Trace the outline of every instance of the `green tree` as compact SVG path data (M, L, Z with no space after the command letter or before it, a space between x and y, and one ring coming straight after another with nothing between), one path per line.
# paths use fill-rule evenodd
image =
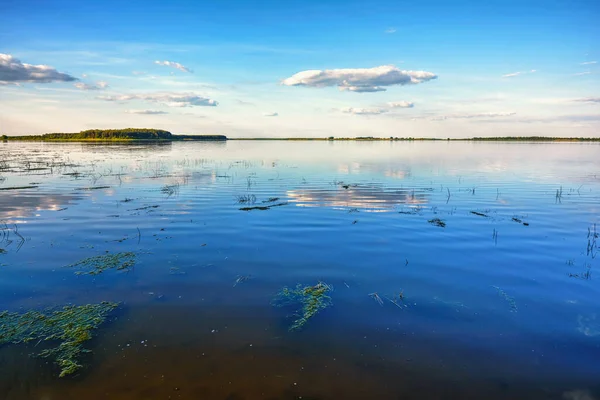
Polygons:
M6 141L8 140L8 136L6 135L2 135L1 137L2 141Z

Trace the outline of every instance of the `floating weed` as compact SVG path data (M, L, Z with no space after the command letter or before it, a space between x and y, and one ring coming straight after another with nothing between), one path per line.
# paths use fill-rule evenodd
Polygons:
M261 210L267 210L271 208L276 207L287 205L288 205L288 202L281 202L283 203L270 204L272 205L264 206L256 206L246 207L242 207L238 210L244 211Z
M180 186L179 182L174 184L166 185L161 188L161 193L165 194L168 197L179 194Z
M471 215L472 214L483 217L489 217L489 215L485 213L475 211L471 211Z
M34 185L30 185L28 186L24 186L6 187L0 188L0 191L16 190L29 189L37 188L39 186Z
M272 197L265 200L261 202L264 203L273 203L278 201L281 199L278 197Z
M73 264L65 266L68 268L78 268L83 269L76 272L76 275L98 275L109 269L115 269L121 271L128 271L132 269L135 264L135 253L131 252L120 252L122 253L109 254L90 257Z
M265 206L254 206L252 207L243 207L238 210L244 211L259 210L267 210L271 207Z
M402 290L398 294L394 294L391 298L386 296L385 298L400 309L403 309L408 307L404 302L404 294Z
M169 272L169 274L174 275L185 275L186 273L185 271L181 271L179 267L172 266L174 267L170 267Z
M418 214L422 211L422 207L418 206L416 207L411 207L407 210L401 209L403 210L399 211L397 212L401 214L414 215Z
M510 296L500 288L496 286L491 286L497 290L499 296L503 298L509 303L511 313L512 312L517 312L517 306L515 301L513 297Z
M0 254L7 254L7 251L5 249L1 248L0 249Z
M106 189L110 189L110 186L93 186L91 187L77 188L74 190L81 191L86 191L97 190Z
M118 307L118 303L104 302L97 304L91 304L79 306L66 306L61 309L38 311L33 310L22 314L5 311L0 312L0 344L13 344L28 343L34 341L59 343L56 347L44 350L37 356L53 358L57 365L61 368L60 377L71 375L83 367L77 362L81 354L90 351L82 347L84 342L92 339L92 331L98 328L112 311Z
M254 204L256 201L256 196L252 194L250 195L243 195L235 196L236 202L239 204Z
M377 292L372 292L374 293L370 293L368 296L372 298L381 306L383 306L383 301L380 296L379 296Z
M271 304L276 307L291 306L301 306L301 308L294 314L297 318L289 328L290 332L299 330L307 323L309 319L315 316L319 312L327 308L332 305L331 298L327 293L333 290L331 286L323 282L320 282L313 286L303 286L299 284L293 289L285 287L276 295Z
M446 223L442 220L438 218L434 218L432 219L427 221L431 224L440 227L444 228L446 227Z
M233 285L233 287L236 287L237 285L247 281L250 279L251 279L251 275L245 275L247 276L242 275L238 275Z

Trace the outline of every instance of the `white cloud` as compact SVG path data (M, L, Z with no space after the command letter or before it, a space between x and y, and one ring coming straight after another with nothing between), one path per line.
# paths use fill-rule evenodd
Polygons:
M143 71L132 71L132 74L137 76L141 75L145 75L147 73Z
M87 78L89 76L87 74L83 74L81 75L83 78Z
M461 114L441 115L428 118L432 121L440 121L450 119L474 119L508 117L516 115L516 112L497 112L493 113L489 113L467 114Z
M168 114L168 112L157 110L126 110L125 113L132 114L152 115L157 115Z
M81 90L89 91L92 90L102 90L107 88L108 87L108 83L104 81L100 81L96 82L96 85L92 85L81 82L78 82L74 84L75 87Z
M388 34L391 34L396 33L397 30L395 28L391 27L387 29L384 32Z
M33 83L68 82L76 81L76 78L68 74L59 72L52 67L45 65L34 65L23 63L19 60L8 54L0 53L0 84L5 84L22 82Z
M282 84L288 86L304 86L318 88L336 86L341 90L357 92L369 92L386 91L385 86L417 84L438 78L434 73L423 71L413 71L401 70L394 66L390 65L371 68L347 69L317 70L310 70L299 72L288 78L283 80Z
M410 108L414 107L414 103L413 102L405 101L400 101L398 102L388 102L387 105L391 108Z
M193 71L179 63L165 60L166 61L155 61L155 64L175 68L183 72L193 73Z
M600 104L600 97L589 97L585 98L582 98L574 99L571 101L577 102L588 103L592 104L596 103Z
M279 114L276 112L271 112L269 113L263 113L263 116L268 117L277 117Z
M123 102L135 100L139 100L148 102L164 104L170 107L180 107L203 106L217 106L219 102L193 93L170 93L155 93L135 94L112 96L100 96L96 98L107 101L119 101Z
M581 65L590 65L597 64L597 61L590 61L588 62L583 62L579 64Z
M529 74L537 72L537 70L532 70L528 71L523 71L511 73L503 75L502 74L502 78L508 78L515 77L520 75Z
M573 74L575 76L580 76L587 75L591 74L591 71L584 71L586 72L582 72Z
M377 115L382 114L388 112L388 110L387 109L379 108L361 108L347 107L349 108L344 108L340 110L341 112L349 114L358 115Z

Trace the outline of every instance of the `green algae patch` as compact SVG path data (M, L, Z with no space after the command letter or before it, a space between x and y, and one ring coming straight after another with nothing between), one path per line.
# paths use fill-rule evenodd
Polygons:
M295 319L289 329L291 331L296 331L302 329L307 322L319 312L331 306L332 304L331 298L328 294L333 288L324 282L320 282L313 286L303 286L299 284L293 289L285 287L276 295L272 302L275 307L296 306L300 308L294 313Z
M60 377L71 375L83 367L78 361L81 355L90 351L83 347L83 343L92 338L92 332L100 326L111 312L118 307L118 303L102 302L101 303L78 306L69 305L59 309L40 311L31 310L25 313L11 313L7 311L0 312L0 344L17 344L33 342L51 342L57 346L41 351L38 356L53 359L60 368Z
M108 254L86 258L73 264L65 266L65 268L79 268L80 270L75 272L76 275L98 275L109 269L115 269L119 271L129 271L134 267L135 263L136 254L132 252L120 252L122 253Z

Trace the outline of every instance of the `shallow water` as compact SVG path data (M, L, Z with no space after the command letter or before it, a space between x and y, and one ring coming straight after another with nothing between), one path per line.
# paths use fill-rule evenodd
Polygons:
M31 356L35 346L13 345L0 347L0 398L5 399L522 399L600 399L600 293L594 223L600 233L600 146L594 143L370 142L314 142L230 141L217 143L113 144L0 143L0 189L27 186L31 188L0 190L0 254L0 309L18 311L107 300L122 302L118 311L96 332L82 370L74 377L59 379L56 365ZM284 286L313 285L322 280L333 287L332 306L311 319L300 332L289 332L289 310L271 306L272 297ZM90 256L129 251L137 253L136 267L129 272L107 271L97 276L79 275L65 266ZM278 206L244 211L239 208ZM433 224L439 218L446 227Z

